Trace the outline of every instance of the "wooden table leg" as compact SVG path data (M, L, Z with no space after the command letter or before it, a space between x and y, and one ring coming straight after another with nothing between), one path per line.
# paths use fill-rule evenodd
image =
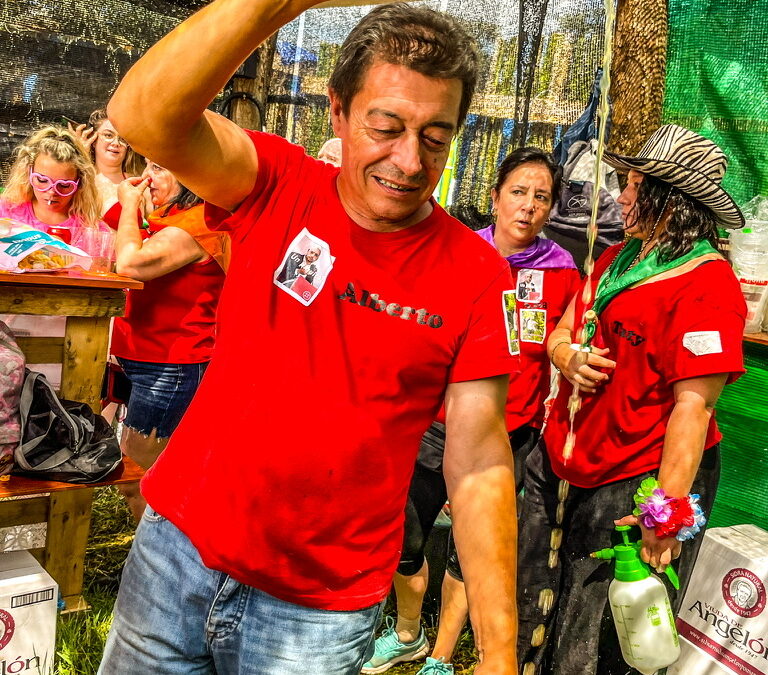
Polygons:
M77 611L89 607L82 597L85 552L89 534L93 488L82 488L50 494L47 537L44 558L44 567L58 584L66 605L65 612Z
M66 605L65 611L76 611L87 608L82 593L85 552L89 533L93 492L90 487L51 494L46 547L45 551L46 569L57 582ZM98 413L101 409L100 402L101 385L107 357L110 319L106 317L71 317L67 318L64 342L64 355L62 367L61 398L86 402Z
M64 357L62 367L61 396L66 399L88 403L97 414L101 410L100 399L101 386L107 357L110 317L67 317L64 344Z

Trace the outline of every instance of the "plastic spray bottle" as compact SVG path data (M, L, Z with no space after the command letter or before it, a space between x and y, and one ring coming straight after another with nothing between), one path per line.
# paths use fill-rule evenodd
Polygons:
M612 548L603 549L592 554L596 559L615 559L615 577L609 588L609 600L624 660L632 667L645 675L650 675L672 664L680 657L680 647L673 614L665 586L651 571L650 566L642 561L639 553L642 542L629 542L628 535L631 526L617 526L616 530L621 532L623 543ZM674 588L679 589L678 577L670 564L665 571Z

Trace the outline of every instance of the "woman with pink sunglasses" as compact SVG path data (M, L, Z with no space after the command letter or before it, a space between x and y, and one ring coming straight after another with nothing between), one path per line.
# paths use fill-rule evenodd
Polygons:
M87 151L78 137L62 127L49 125L36 130L14 150L15 157L5 189L0 198L0 218L7 217L60 237L65 241L90 253L88 231L94 229L109 230L101 220L101 200L97 191L95 171Z

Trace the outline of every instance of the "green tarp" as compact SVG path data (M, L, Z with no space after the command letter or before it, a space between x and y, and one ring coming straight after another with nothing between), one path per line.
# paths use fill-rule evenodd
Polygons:
M696 131L718 143L728 154L730 163L723 185L741 205L757 194L768 195L768 0L669 0L669 37L666 87L663 116L665 122L672 122Z

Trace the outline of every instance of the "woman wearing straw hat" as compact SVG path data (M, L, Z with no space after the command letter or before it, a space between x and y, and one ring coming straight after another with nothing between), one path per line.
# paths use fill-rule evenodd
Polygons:
M636 158L606 153L605 162L628 173L628 183L620 198L628 241L605 252L548 341L549 357L564 377L540 444L528 458L524 483L525 493L520 519L518 600L520 621L518 656L523 673L594 674L607 675L632 672L622 659L607 600L608 584L614 575L607 563L589 557L591 552L614 544L615 524L639 525L634 538L642 538L641 557L659 572L677 557L683 585L690 574L702 537L697 535L713 503L719 475L719 434L712 410L724 385L744 373L741 342L746 311L739 285L730 267L717 250L718 227L735 228L743 226L743 215L720 185L727 162L720 148L700 135L674 125L665 125L654 133ZM570 413L579 403L572 395L576 384L583 395L571 424ZM683 595L669 589L673 604ZM587 309L594 311L585 325L583 318Z

